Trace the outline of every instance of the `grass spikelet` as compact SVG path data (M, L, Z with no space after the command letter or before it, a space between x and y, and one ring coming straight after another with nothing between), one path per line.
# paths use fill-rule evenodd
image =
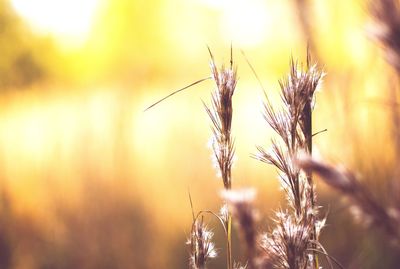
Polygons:
M290 65L290 71L288 77L280 81L281 96L284 106L280 111L276 111L268 99L264 106L264 118L275 132L280 136L281 143L275 140L272 141L272 149L268 152L261 147L257 147L259 153L253 157L262 161L275 166L279 171L279 177L283 188L286 194L287 200L292 212L290 217L286 214L278 214L276 223L278 224L279 233L282 234L288 226L299 230L312 228L309 237L300 237L307 240L308 247L316 248L315 243L318 237L316 226L317 218L317 208L315 204L315 197L314 186L311 173L302 171L294 162L296 155L300 152L312 153L312 111L314 99L314 94L317 89L324 74L318 69L316 65L311 65L310 57L308 53L306 69L291 58ZM281 265L305 264L308 259L306 248L300 247L296 247L297 261L287 260ZM314 256L315 268L318 268L318 261L314 252ZM292 255L286 254L285 258L292 259ZM284 242L279 244L289 244L291 242ZM281 237L282 240L290 237ZM292 268L303 268L301 267L289 267ZM283 224L286 225L284 230ZM276 236L272 238L278 239Z
M264 259L275 268L285 268L289 269L308 268L312 268L313 260L307 253L308 253L309 242L312 236L313 226L309 222L304 219L294 218L289 212L277 211L275 222L276 226L271 233L262 235L261 242L261 247L264 253Z
M237 82L236 68L234 70L232 60L230 68L225 68L223 65L219 71L216 66L213 55L210 50L211 61L210 65L212 73L212 76L216 85L216 88L212 95L211 107L205 106L205 108L213 124L213 141L212 145L215 158L217 162L217 167L219 168L225 189L231 189L231 171L234 152L234 143L231 136L231 130L233 110L232 105L232 99Z
M204 105L213 125L213 131L212 146L214 155L223 183L225 189L228 190L232 188L231 176L232 178L231 171L234 154L234 143L231 134L232 116L233 114L232 99L237 83L237 76L236 69L233 65L232 50L231 46L231 56L230 67L226 69L223 65L219 70L217 67L213 55L209 49L211 59L210 66L213 79L216 85L216 88L212 94L211 107ZM232 258L231 233L232 219L231 213L228 211L226 223L225 221L227 236L227 269L233 269Z
M188 240L187 244L190 245L190 268L195 269L205 269L208 260L216 257L217 253L215 249L214 244L211 240L213 236L213 234L207 227L204 223L202 218L198 218L194 220L191 231L189 240Z

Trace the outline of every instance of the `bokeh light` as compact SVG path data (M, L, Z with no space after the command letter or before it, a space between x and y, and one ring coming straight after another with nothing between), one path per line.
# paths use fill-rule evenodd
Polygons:
M92 27L96 12L99 8L101 0L89 0L81 1L77 0L65 1L37 0L30 1L18 0L12 0L12 5L18 13L32 25L32 27L41 32L54 34L65 43L76 46L85 41Z
M257 146L269 147L275 135L265 122L262 113L265 92L278 110L281 105L278 80L287 77L290 57L305 62L307 46L326 74L317 96L313 119L313 131L328 130L314 137L314 152L336 163L342 163L362 175L375 195L385 201L384 184L396 165L391 108L394 102L391 89L399 89L395 73L384 59L381 47L368 37L367 26L371 20L364 1L332 0L327 1L311 0L72 0L0 0L0 214L0 268L141 268L187 268L187 249L185 243L191 224L190 192L196 209L219 210L221 183L211 162L211 150L207 147L212 131L203 103L210 104L214 83L209 80L188 89L145 111L146 107L175 90L210 75L208 45L218 65L229 64L231 43L239 80L234 97L233 130L237 157L233 171L234 188L251 186L257 188L262 230L270 225L273 211L285 204L275 169L252 158ZM385 243L378 232L365 230L352 222L342 197L317 180L317 193L324 212L328 212L328 225L321 239L330 254L348 268L397 268L399 257L394 249ZM223 231L215 227L217 246L224 253ZM210 264L209 268L224 268L224 259L220 258ZM234 248L235 256L240 260L239 248Z

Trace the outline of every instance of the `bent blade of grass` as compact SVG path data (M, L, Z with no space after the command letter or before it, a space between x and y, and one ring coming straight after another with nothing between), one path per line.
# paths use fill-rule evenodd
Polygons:
M174 91L156 102L146 108L143 112L145 112L152 108L163 101L172 96L187 89L204 81L211 79L211 77L207 77L202 79L201 79L194 82L182 88L175 91Z

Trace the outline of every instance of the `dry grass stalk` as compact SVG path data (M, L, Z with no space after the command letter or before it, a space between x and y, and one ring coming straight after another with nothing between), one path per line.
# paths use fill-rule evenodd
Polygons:
M211 241L213 234L206 226L203 221L203 217L201 218L196 218L193 223L189 239L187 243L190 247L190 268L195 269L205 269L208 260L216 257L217 255L214 245L215 244Z
M212 73L212 77L216 85L216 88L212 95L212 103L211 108L204 104L207 112L213 124L213 131L212 146L217 167L222 178L225 190L230 190L232 185L231 178L231 171L234 154L234 143L231 134L232 117L233 113L232 103L232 99L237 82L236 69L233 65L232 48L231 49L231 59L229 68L222 67L218 70L214 58L209 48L209 50L211 61L210 65ZM232 258L231 233L232 220L231 213L228 211L225 223L225 228L227 232L227 269L233 269Z
M182 91L211 78L213 79L216 85L216 89L212 95L212 101L211 108L204 104L207 113L212 121L213 129L212 145L215 162L218 172L222 179L225 190L230 190L232 185L231 180L231 170L233 162L234 152L234 143L231 134L232 116L233 112L232 103L232 99L237 83L237 74L233 64L232 46L231 53L230 67L226 69L223 65L219 70L217 67L211 50L208 48L210 54L211 60L210 64L212 75L213 76L196 81L185 87L175 91L146 108L145 112L166 99ZM212 236L205 238L201 236L212 233L207 233L202 221L200 223L193 215L193 225L191 235L189 242L191 246L191 264L192 268L205 268L205 263L208 258L215 257L214 252L208 249L214 246L208 241ZM219 221L223 224L227 239L227 269L233 269L232 256L231 236L232 228L232 218L231 214L228 210L224 210L220 217L209 211L203 211L198 214L210 213L219 219ZM223 205L223 209L227 208Z
M295 264L299 265L303 264L306 265L310 263L307 251L307 247L303 247L303 244L313 249L317 247L314 242L318 242L318 232L316 228L317 222L317 208L315 205L315 197L313 181L310 173L301 171L294 163L294 158L298 152L306 152L311 154L312 150L312 110L314 98L314 94L317 89L323 74L315 65L311 65L309 53L307 59L307 66L305 69L292 59L290 63L290 73L287 79L280 81L281 95L284 104L284 108L280 111L276 112L268 99L264 106L265 112L264 116L269 125L274 129L281 139L282 143L273 140L272 150L269 152L258 146L259 153L254 157L264 162L274 165L280 172L279 176L284 190L286 192L288 204L292 210L290 214L283 214L282 212L277 215L277 224L282 224L289 225L291 230L303 230L307 232L309 227L312 227L310 237L300 236L308 241L295 240L289 243L290 237L287 237L282 226L278 225L276 229L273 233L275 236L271 238L277 241L277 245L284 244L300 243L302 244L294 247L296 255ZM278 248L270 248L271 253L270 256L281 256L281 251L277 252ZM284 265L293 266L294 260L286 260L286 263L278 262L277 267ZM318 269L318 263L317 259L313 259L314 266ZM285 256L285 259L293 258L289 253ZM286 268L304 268L302 267L283 267ZM278 236L286 236L279 239L278 241ZM313 257L316 258L315 252Z
M385 53L386 61L396 69L397 73L400 73L400 4L397 0L371 0L369 4L369 10L375 21L374 25L371 29L371 35L383 46Z
M248 262L247 267L250 269L256 268L256 255L258 247L257 246L257 240L256 223L258 219L258 214L254 208L253 203L255 196L255 189L244 189L242 190L228 191L224 191L222 195L231 207L233 215L239 227L239 229L242 233L242 240L246 243Z
M374 22L370 30L370 36L382 46L387 62L397 71L397 82L400 77L400 3L396 0L370 0L369 5L369 10ZM398 98L399 94L398 91L393 84L390 89L389 96L391 113L393 128L393 135L395 147L395 159L396 163L400 163L400 122ZM398 179L400 178L400 168L394 168L394 176L395 180L390 181L392 193L396 194L400 192L400 184ZM397 203L400 203L400 198L397 198Z
M366 225L380 227L397 246L400 242L400 210L396 208L384 208L374 197L367 188L357 180L354 174L340 167L335 167L313 159L304 156L299 158L298 163L302 168L317 173L329 185L349 197L353 205L358 210L353 210L353 213L362 214L356 218L361 221Z

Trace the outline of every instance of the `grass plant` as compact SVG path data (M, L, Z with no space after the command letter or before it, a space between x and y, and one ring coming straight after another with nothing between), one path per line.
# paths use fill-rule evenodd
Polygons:
M313 137L320 132L313 131L313 108L315 104L315 94L320 86L324 73L312 60L308 49L306 64L290 59L289 74L279 82L282 105L272 104L267 93L264 108L264 117L269 127L275 131L279 139L272 139L272 148L268 150L258 146L253 158L274 166L278 170L280 183L285 195L287 204L276 211L275 216L267 232L259 231L259 213L254 206L255 189L232 189L232 168L235 152L235 145L231 130L233 114L232 100L237 82L237 70L233 60L232 46L229 67L217 68L214 57L209 48L211 73L211 77L199 80L169 95L161 100L208 79L212 79L216 87L212 94L211 105L204 103L205 109L212 123L212 139L213 161L223 184L222 196L224 203L219 214L208 211L200 211L197 215L193 214L193 222L189 240L191 257L189 266L194 269L205 269L208 260L217 256L214 245L211 241L213 235L204 224L204 214L210 214L217 218L222 225L226 236L226 269L265 269L272 268L301 269L322 268L319 257L323 257L327 260L326 265L331 268L337 267L344 268L339 262L328 254L320 240L321 231L325 225L326 218L321 218L312 173L316 173L330 186L347 196L365 224L378 227L398 246L400 241L400 208L398 204L389 208L382 205L354 174L332 166L312 158L313 144ZM371 34L382 46L386 59L400 78L400 4L393 0L370 1L370 11L375 23ZM232 256L232 221L236 223L246 250L246 261L245 266L235 262ZM396 160L400 161L400 143L399 120L397 104L397 93L393 90L392 122L395 128L394 133ZM301 20L305 33L309 26L310 20L306 19L302 9ZM298 6L304 9L305 1L297 1ZM398 171L394 179L398 181ZM396 188L400 185L392 183Z

